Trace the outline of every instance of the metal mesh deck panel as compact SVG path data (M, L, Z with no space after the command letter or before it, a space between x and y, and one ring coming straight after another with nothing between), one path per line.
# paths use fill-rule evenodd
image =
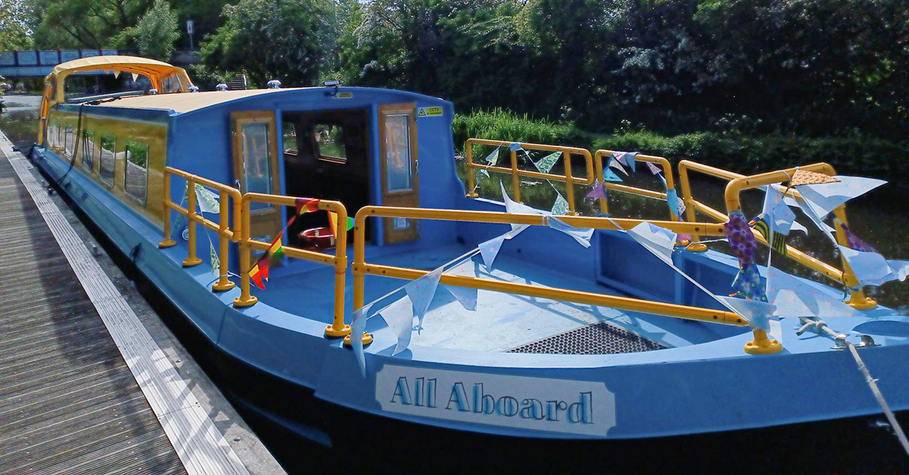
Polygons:
M613 325L605 322L600 322L555 335L511 349L509 352L520 353L569 354L612 354L647 351L665 348L665 346Z

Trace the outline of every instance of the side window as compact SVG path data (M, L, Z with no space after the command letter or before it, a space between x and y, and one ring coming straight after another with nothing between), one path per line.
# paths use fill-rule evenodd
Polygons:
M284 154L297 155L298 151L297 138L294 123L292 122L283 122L282 124L283 140Z
M66 157L72 159L74 154L75 137L74 136L73 126L67 126L65 130L65 153Z
M408 114L388 115L385 124L387 172L387 179L386 188L389 193L399 191L408 191L412 189L411 174L410 133Z
M344 139L343 130L341 126L328 124L318 124L314 126L313 139L318 159L320 160L343 164L347 162L347 154Z
M93 131L86 130L83 134L82 153L82 164L84 169L90 174L93 172L93 166L95 155L95 135Z
M125 148L126 158L125 163L124 186L124 191L130 196L138 200L144 206L146 202L147 180L148 146L145 144L129 141L127 141Z
M243 139L242 143L243 151L243 166L246 188L243 192L255 192L268 194L272 193L272 180L269 161L268 124L262 123L242 124Z
M56 121L53 120L48 123L46 138L46 145L50 148L55 147Z
M101 135L100 152L99 175L102 181L108 185L113 186L115 163L116 141L115 135Z

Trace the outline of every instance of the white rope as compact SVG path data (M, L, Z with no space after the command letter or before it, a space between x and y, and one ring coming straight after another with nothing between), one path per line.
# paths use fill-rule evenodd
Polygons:
M856 362L859 370L863 375L868 385L884 412L896 436L905 451L909 456L909 441L896 418L886 402L876 383L876 380L871 375L852 343L846 341L845 343Z

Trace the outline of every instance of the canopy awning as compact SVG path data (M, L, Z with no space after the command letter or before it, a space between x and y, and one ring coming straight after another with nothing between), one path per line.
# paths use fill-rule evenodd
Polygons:
M177 91L166 91L161 88L167 78L171 78L176 88L181 92L186 92L192 83L184 69L153 59L131 56L112 55L108 56L97 56L78 59L57 65L46 78L46 84L55 86L55 96L56 102L63 102L63 82L68 75L85 71L111 70L117 73L133 73L145 76L150 80L153 88L158 89L160 93Z

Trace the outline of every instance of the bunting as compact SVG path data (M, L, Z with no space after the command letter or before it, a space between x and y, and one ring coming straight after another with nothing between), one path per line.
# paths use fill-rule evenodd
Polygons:
M669 230L654 225L648 222L642 222L627 232L632 238L670 266L675 266L672 262L672 252L677 238L676 234Z
M249 271L249 276L258 288L265 290L263 279L267 281L268 277L269 265L267 255L262 255Z
M210 258L212 273L215 274L219 274L220 260L217 252L212 242L210 240Z
M364 349L363 340L363 333L365 332L366 322L368 318L368 313L374 303L370 303L354 311L351 323L351 332L350 334L351 344L357 363L364 378L366 377L366 370Z
M404 351L409 345L414 327L413 322L415 313L412 300L406 296L398 300L379 312L379 314L387 323L389 327L397 336L397 342L395 348L392 353L392 357Z
M478 298L478 289L474 287L466 287L443 285L461 305L465 310L472 311L476 311ZM475 278L476 276L473 265L473 261L469 259L449 270L449 274Z
M478 246L486 268L491 271L496 257L507 235L502 235L484 242Z
M783 194L778 190L772 187L768 187L766 191L761 215L767 228L772 230L774 234L788 235L795 219L795 215L785 203Z
M762 215L760 215L753 220L749 224L762 235L765 241L769 243L771 239L770 236L771 232L770 227ZM780 233L774 231L773 235L771 248L782 255L788 255L788 250L786 244L787 235Z
M657 175L661 173L662 170L653 163L649 162L646 162L647 166L649 170L653 175Z
M572 237L585 248L589 248L591 244L590 243L594 230L591 228L576 228L553 216L548 218L548 227L564 233Z
M295 201L295 206L297 215L301 215L307 213L318 211L319 207L319 199L307 198L297 198Z
M636 158L637 152L615 152L611 155L623 165L628 166L632 172L636 172Z
M860 251L877 253L878 251L872 246L867 243L851 232L845 224L837 219L837 223L841 228L850 248Z
M332 232L336 240L338 235L338 214L332 211L329 211L329 221ZM354 219L350 217L347 217L346 227L345 232L348 231L354 227Z
M404 290L413 304L413 315L417 317L419 321L418 331L422 329L422 322L425 315L435 294L443 269L444 268L440 267L418 279L411 282L404 286Z
M732 288L736 291L736 295L745 299L765 302L768 300L765 289L761 282L761 278L757 264L752 263L747 266L740 269L733 281Z
M220 204L218 195L199 184L195 184L194 189L195 189L196 201L201 212L206 213L220 213Z
M608 168L614 169L628 176L628 174L622 166L618 162L615 158L610 158L608 165Z
M836 182L817 184L805 184L798 187L800 194L814 205L816 213L822 218L839 206L849 200L866 193L886 183L886 181L882 180L860 177L838 175L834 178Z
M693 239L692 235L688 233L678 233L677 236L677 241L680 242L684 241L691 242ZM684 222L684 220L681 215L679 215L678 220L678 222Z
M568 213L569 209L569 205L566 199L562 195L557 192L557 197L555 202L550 212L554 215L564 215Z
M729 215L729 220L725 225L725 233L734 254L738 258L741 269L745 269L754 262L756 251L757 253L757 242L744 216L741 211L732 211Z
M617 175L613 172L611 168L606 168L603 172L603 179L607 182L622 182L623 180Z
M675 218L681 217L681 213L679 209L679 199L677 193L675 189L669 189L666 193L666 201L670 211Z
M771 331L770 321L776 311L776 307L763 301L749 300L733 297L727 297L719 296L726 304L734 309L737 314L743 317L750 324L754 327L769 332Z
M824 318L829 317L852 316L859 314L856 310L844 303L838 298L830 295L806 282L780 270L774 267L770 267L767 272L767 296L770 303L777 306L778 315L794 317L817 317Z
M496 149L486 156L484 160L486 162L491 166L495 166L497 164L498 160L498 156L499 150L501 148L496 148Z
M597 199L607 199L607 192L604 185L604 181L597 180L594 184L591 190L587 193L586 198Z
M531 161L537 167L540 172L545 173L549 173L549 172L557 162L563 152L554 152L544 157L536 162Z

